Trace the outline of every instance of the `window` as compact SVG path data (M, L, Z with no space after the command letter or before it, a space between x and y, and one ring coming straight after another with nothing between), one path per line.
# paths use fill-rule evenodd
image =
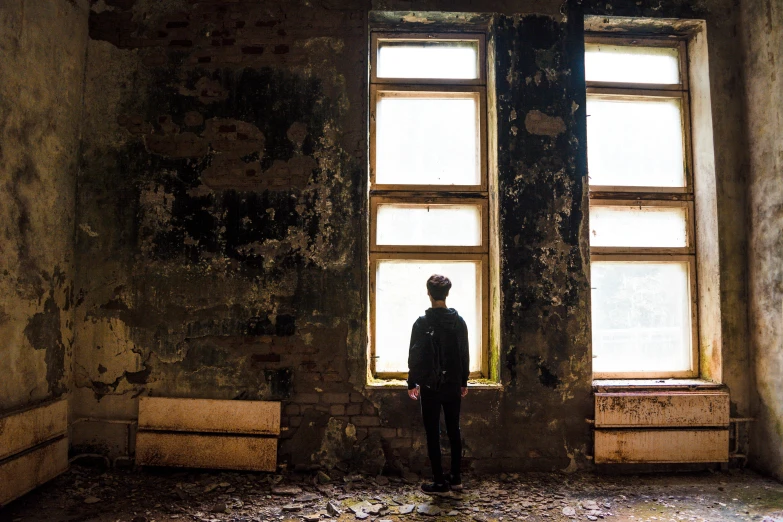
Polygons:
M593 371L596 378L694 377L698 375L696 297L696 251L694 228L694 197L690 151L690 119L686 44L683 40L644 38L617 38L603 36L586 38L585 67L587 86L587 131L590 198L590 229L593 353Z
M370 113L370 365L374 378L403 378L407 373L407 359L412 324L429 306L425 282L434 272L448 276L454 283L447 302L467 321L471 354L471 377L487 377L489 240L486 147L486 109L485 38L483 34L442 34L372 33Z

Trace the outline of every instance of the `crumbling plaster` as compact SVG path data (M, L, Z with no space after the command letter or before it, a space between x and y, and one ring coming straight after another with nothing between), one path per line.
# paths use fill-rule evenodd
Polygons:
M754 376L756 397L754 411L758 421L751 426L753 430L751 459L755 466L783 480L783 247L781 232L783 228L783 87L781 83L783 73L783 0L764 0L742 2L743 38L745 48L746 106L748 115L749 167L748 199L750 230L749 252L750 312L750 341L752 345L753 363L749 369Z
M43 0L10 0L0 3L0 173L0 221L3 225L0 242L0 411L6 411L62 395L69 390L73 335L74 203L82 104L87 25L89 7L87 1Z
M498 367L501 386L472 390L463 407L466 460L473 469L578 469L589 465L591 394L583 53L584 15L707 19L716 161L723 379L731 387L734 413L747 415L750 397L746 335L744 137L737 13L731 0L611 2L513 1L271 1L95 0L91 2L76 216L71 215L69 239L76 229L73 328L63 327L64 340L74 339L73 415L96 419L73 434L74 451L127 452L123 429L98 428L100 420L135 419L138 395L283 400L281 461L297 467L369 461L400 469L423 467L425 457L417 406L399 388L366 388L367 41L369 23L398 24L427 30L455 23L486 29L493 43L491 155L497 192Z

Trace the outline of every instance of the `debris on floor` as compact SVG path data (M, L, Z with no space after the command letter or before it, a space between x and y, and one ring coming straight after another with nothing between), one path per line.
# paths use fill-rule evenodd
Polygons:
M335 481L324 473L294 474L236 473L145 468L141 471L111 470L104 472L89 467L74 467L64 475L0 510L0 522L61 522L77 520L95 522L160 522L172 520L204 522L299 522L367 520L371 522L458 521L480 522L601 520L612 521L736 521L783 522L783 485L749 472L600 476L586 473L574 475L536 473L466 476L464 492L431 497L418 490L419 477L351 475Z

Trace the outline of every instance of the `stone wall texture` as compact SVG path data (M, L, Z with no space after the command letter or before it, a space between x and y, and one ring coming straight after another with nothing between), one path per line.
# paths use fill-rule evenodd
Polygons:
M754 363L750 369L755 376L757 422L753 425L752 460L756 466L783 480L783 237L783 105L783 2L776 0L764 0L757 2L744 2L742 14L745 44L746 108L748 114L749 172L748 194L750 223L749 275L750 287L750 341L752 345Z
M489 130L497 215L497 331L493 333L494 365L500 385L473 388L463 403L464 461L472 470L577 470L590 467L592 402L586 176L586 127L583 46L585 16L706 19L716 171L717 231L720 350L718 365L732 393L732 414L750 415L753 392L748 345L748 230L746 112L739 12L733 0L581 0L91 0L89 6L70 1L12 0L1 7L0 51L16 66L0 68L1 210L3 218L0 325L4 345L0 368L13 379L0 381L4 409L71 389L72 416L91 418L72 432L72 451L121 455L130 450L124 425L100 421L135 420L140 395L283 401L280 461L291 467L407 471L427 467L418 405L398 386L367 386L368 47L370 26L428 31L465 27L487 32L490 41ZM760 395L770 411L782 406L771 373ZM773 181L760 148L755 179ZM770 213L777 207L769 187L757 185ZM770 73L759 59L748 63L748 75ZM763 11L750 7L745 13L763 27ZM773 269L757 266L761 287ZM748 46L768 45L747 35ZM23 24L34 7L42 14ZM760 89L749 97L777 96Z
M89 6L86 1L8 0L0 3L0 188L0 376L0 411L7 411L62 395L69 390L73 339L74 275L74 233L75 193Z

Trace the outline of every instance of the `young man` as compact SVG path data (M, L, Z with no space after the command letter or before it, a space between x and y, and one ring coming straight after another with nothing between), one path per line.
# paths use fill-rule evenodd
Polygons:
M469 375L469 350L466 324L455 309L448 308L445 301L453 284L447 277L440 275L431 275L426 284L431 306L413 325L409 351L408 395L412 400L420 400L429 456L433 474L433 483L421 485L422 492L436 494L462 489L461 474L461 460L462 448L459 422L461 398L468 394L467 382ZM440 439L440 409L444 412L446 426L451 448L451 475L447 479L442 470ZM431 343L429 350L436 352L434 364L421 356L423 343ZM436 366L440 375L434 378L432 366Z

